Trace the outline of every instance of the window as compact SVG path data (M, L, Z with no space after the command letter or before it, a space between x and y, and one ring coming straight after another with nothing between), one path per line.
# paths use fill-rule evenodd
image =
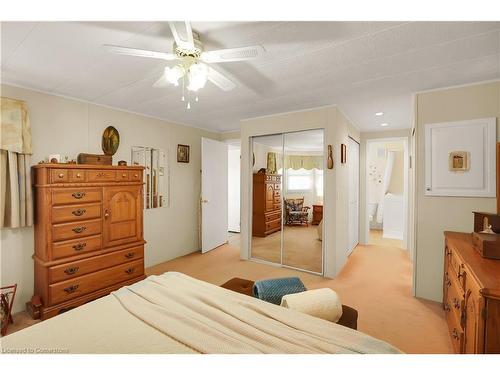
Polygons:
M288 176L287 181L288 191L312 191L312 175L311 171L300 170L296 171L292 169L288 169Z

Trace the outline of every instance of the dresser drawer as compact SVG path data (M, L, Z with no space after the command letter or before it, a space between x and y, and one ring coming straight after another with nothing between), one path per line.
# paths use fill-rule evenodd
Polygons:
M52 224L52 231L53 241L58 241L76 238L84 237L101 233L102 222L101 219L96 219L92 220L84 221L64 224Z
M111 170L91 170L87 171L87 181L90 182L110 182L115 181L115 177L116 177L115 171Z
M66 257L74 256L102 249L102 239L100 234L96 236L85 237L75 240L65 241L53 243L52 250L52 259L54 260Z
M51 169L50 172L51 180L50 178L51 183L62 183L69 182L70 176L70 171L66 169Z
M55 304L66 301L121 282L141 276L144 271L144 264L143 259L126 263L82 276L54 284L49 285L49 296L50 304Z
M79 182L85 182L86 180L86 171L84 170L71 170L70 173L70 182L78 183Z
M445 293L446 297L445 304L445 310L447 314L453 314L456 320L461 321L461 317L465 302L464 295L457 282L456 278L452 275L445 273L445 286L446 290Z
M464 291L465 285L465 274L462 263L454 251L450 248L447 249L448 263L448 272L451 279L455 278L457 281L461 289Z
M93 272L112 267L124 263L143 258L143 246L142 246L132 248L81 260L68 263L52 267L49 268L49 284L66 280Z
M461 326L460 321L456 319L454 314L447 312L446 314L446 318L450 334L453 347L455 353L463 353L464 336L464 332Z
M130 176L129 171L123 170L121 171L116 171L116 181L128 181L130 180Z
M143 180L142 176L142 172L140 171L134 170L136 171L131 171L129 172L130 180L133 181L141 181Z
M266 222L275 220L280 219L281 219L281 211L279 211L277 212L266 213L265 216L265 220Z
M270 221L265 223L266 229L266 231L278 228L282 227L281 226L281 219L276 219L278 220Z
M52 205L72 204L81 203L97 202L101 202L102 198L102 193L101 188L56 188L52 190Z
M92 203L90 204L69 205L61 206L56 206L52 207L52 223L58 223L76 221L99 218L101 217L101 203Z

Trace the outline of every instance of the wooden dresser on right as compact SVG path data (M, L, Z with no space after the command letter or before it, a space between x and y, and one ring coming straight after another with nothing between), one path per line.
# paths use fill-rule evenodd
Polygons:
M468 354L481 353L500 353L500 260L483 258L473 247L472 237L471 233L445 232L444 282L443 289L443 304L449 329L455 352Z

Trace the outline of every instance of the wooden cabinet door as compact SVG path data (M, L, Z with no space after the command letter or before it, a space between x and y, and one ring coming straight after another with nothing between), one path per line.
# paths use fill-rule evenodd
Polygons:
M266 198L265 202L266 206L266 211L270 211L274 209L274 188L272 184L266 184Z
M142 203L142 186L116 186L114 187L104 187L104 196L103 203L104 209L103 232L103 247L108 247L143 240L142 225L143 218Z

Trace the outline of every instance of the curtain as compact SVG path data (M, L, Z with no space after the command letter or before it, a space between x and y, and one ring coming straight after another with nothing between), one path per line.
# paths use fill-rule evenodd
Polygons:
M285 169L292 169L296 170L303 169L310 170L314 169L323 170L323 156L294 155L288 155L284 157L284 161ZM270 151L267 155L267 169L269 173L276 173L281 167L281 155Z
M383 216L384 196L388 193L391 180L392 176L393 169L395 156L395 151L388 151L385 169L384 174L382 192L379 202L377 210L377 222L382 224L383 220Z
M1 119L0 136L1 140L0 151L0 227L16 228L33 225L33 209L30 164L31 144L31 132L28 113L25 103L22 101L1 97Z

